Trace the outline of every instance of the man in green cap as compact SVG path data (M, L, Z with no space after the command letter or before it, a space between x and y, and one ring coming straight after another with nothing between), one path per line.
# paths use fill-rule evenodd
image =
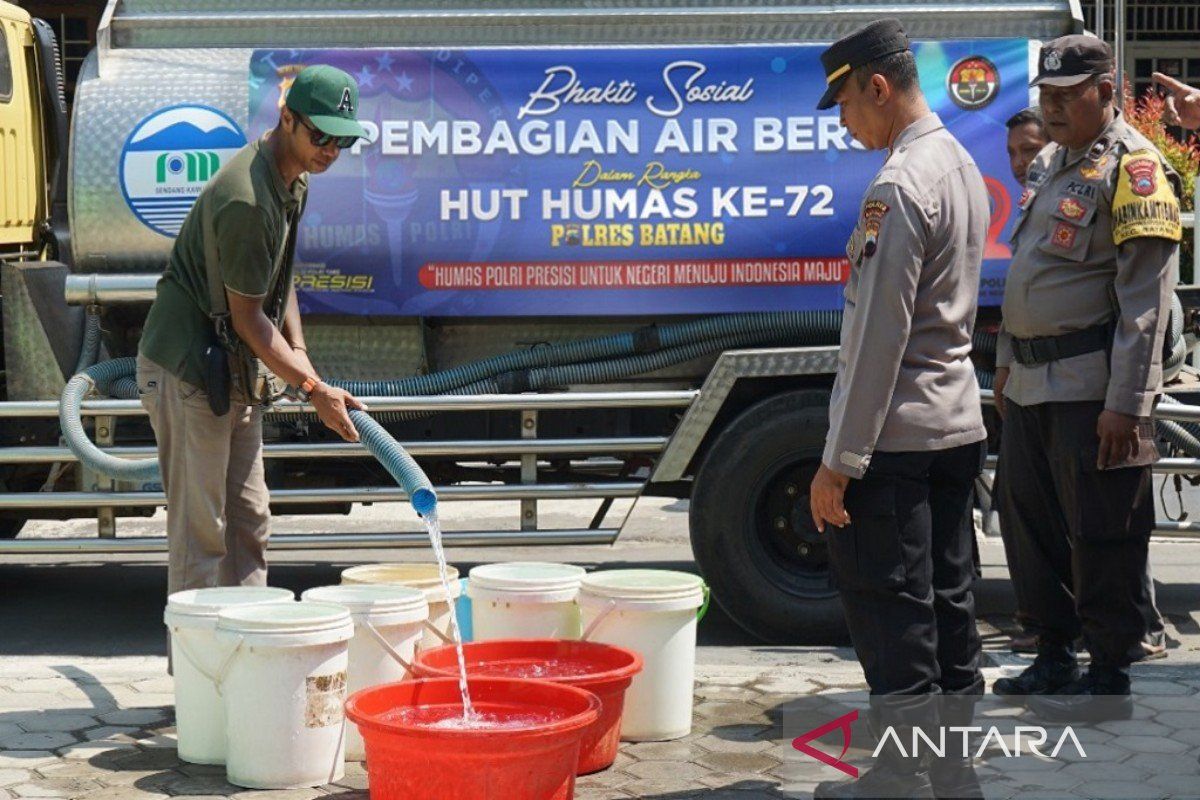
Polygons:
M309 66L294 78L276 127L235 155L204 188L180 230L146 322L139 347L137 375L140 396L155 432L168 510L168 592L222 585L263 585L266 581L266 548L271 525L262 458L262 414L272 397L270 376L259 370L260 364L311 402L322 422L347 441L359 440L347 408L364 408L351 394L323 383L307 354L292 277L296 233L307 198L308 175L328 171L343 150L368 134L357 120L358 86L348 74L329 66Z

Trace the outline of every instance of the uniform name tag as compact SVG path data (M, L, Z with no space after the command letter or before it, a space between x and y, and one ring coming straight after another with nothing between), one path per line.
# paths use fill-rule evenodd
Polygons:
M1091 200L1096 200L1098 192L1098 187L1092 183L1088 183L1081 181L1069 180L1064 189L1064 193L1079 198Z

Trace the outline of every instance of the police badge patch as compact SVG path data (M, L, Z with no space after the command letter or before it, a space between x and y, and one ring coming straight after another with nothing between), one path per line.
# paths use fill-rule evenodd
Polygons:
M1087 212L1087 208L1077 200L1068 197L1060 200L1057 209L1063 218L1073 221L1078 221L1082 219Z
M878 235L882 220L889 210L889 205L878 200L869 200L863 205L862 216L862 225L865 241L863 251L865 257L872 257L877 249Z
M1078 229L1073 225L1060 222L1056 226L1051 236L1051 241L1055 246L1065 250L1069 249L1074 245Z
M1156 188L1156 174L1158 170L1158 161L1144 156L1126 161L1121 168L1130 176L1130 190L1138 196L1147 197L1153 194Z

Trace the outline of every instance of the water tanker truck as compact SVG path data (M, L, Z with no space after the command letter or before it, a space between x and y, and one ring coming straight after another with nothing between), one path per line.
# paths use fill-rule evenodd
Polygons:
M1005 151L1005 120L1030 103L1029 69L1038 41L1082 29L1078 0L877 2L636 0L581 4L559 0L110 0L80 76L68 121L49 27L0 2L0 124L3 128L3 402L0 407L0 547L9 552L134 551L161 548L162 539L117 535L118 518L150 514L165 501L156 478L115 480L64 442L57 401L71 375L93 363L131 356L173 239L202 187L241 146L274 126L291 78L306 64L327 62L354 74L361 88L359 115L371 133L314 182L298 239L295 279L311 356L318 369L367 396L374 417L419 462L443 501L513 500L521 507L513 530L446 533L448 544L612 543L624 522L611 520L613 501L649 495L688 498L694 554L720 605L744 628L765 639L786 643L837 636L843 625L823 542L811 523L806 491L822 451L848 262L844 253L865 186L883 158L856 145L832 112L814 110L826 82L817 57L824 45L885 12L899 14L910 34L928 101L979 163L993 202L993 219L983 267L977 367L989 370L1017 194ZM282 400L267 416L265 459L276 513L345 513L356 503L404 500L405 494L361 446L337 442L298 401ZM87 436L109 455L128 460L153 456L153 435L136 399L94 396L78 403ZM420 533L274 537L275 548L388 547L423 543ZM592 523L568 530L539 526L538 501L588 497L597 503ZM66 540L16 537L25 520L96 517L99 536Z

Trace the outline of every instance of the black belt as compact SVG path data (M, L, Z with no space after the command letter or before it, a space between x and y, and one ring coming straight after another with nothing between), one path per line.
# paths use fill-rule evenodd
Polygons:
M1098 351L1107 351L1111 345L1115 329L1111 322L1058 336L1023 339L1012 337L1013 359L1023 366L1034 366Z

